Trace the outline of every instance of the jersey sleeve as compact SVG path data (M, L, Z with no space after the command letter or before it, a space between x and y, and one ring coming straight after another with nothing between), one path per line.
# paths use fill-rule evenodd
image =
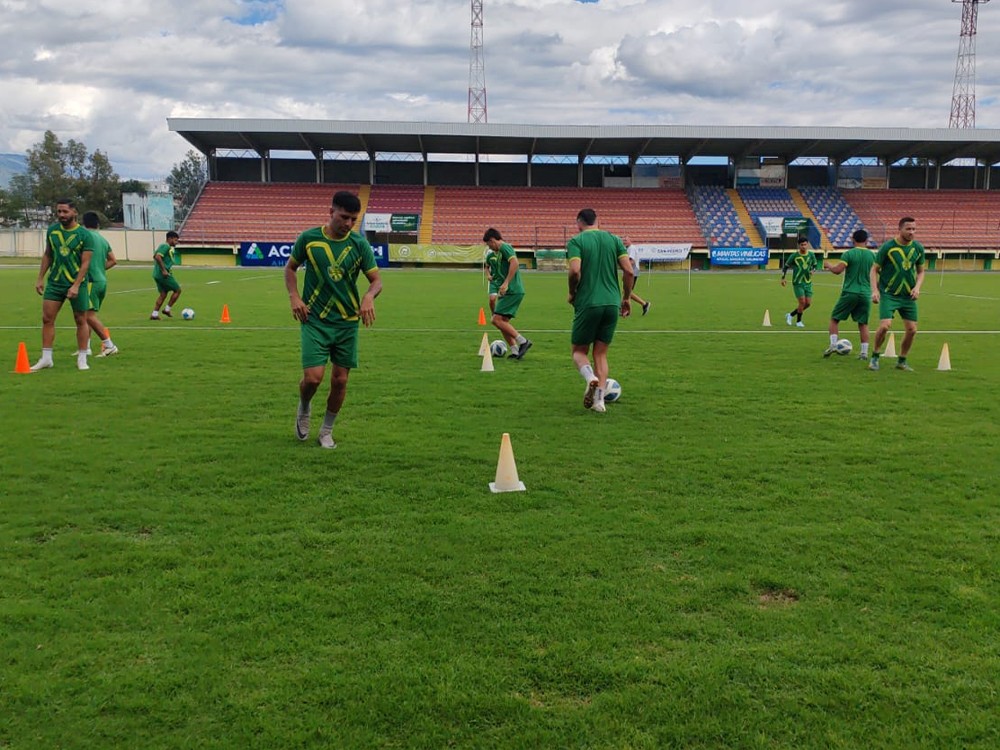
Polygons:
M377 265L371 245L365 238L359 236L360 241L359 246L361 253L361 271L366 274L377 267Z
M572 258L581 259L581 250L575 237L569 240L566 245L567 259L574 259Z
M296 261L300 265L304 263L307 257L305 233L303 232L296 239L290 254L290 257Z

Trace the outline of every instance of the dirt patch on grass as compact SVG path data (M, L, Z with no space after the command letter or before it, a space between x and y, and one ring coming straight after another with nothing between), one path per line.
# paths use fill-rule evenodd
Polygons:
M759 604L764 607L787 606L797 603L800 598L799 593L791 589L765 589L759 595Z

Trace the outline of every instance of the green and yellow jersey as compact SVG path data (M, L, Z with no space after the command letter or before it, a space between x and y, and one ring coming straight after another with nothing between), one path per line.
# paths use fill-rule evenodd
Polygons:
M169 272L176 262L175 248L168 243L163 243L157 247L154 253L154 258L153 279L162 279L164 276L159 264L155 260L156 255L162 256L164 268Z
M567 242L567 259L580 258L581 279L574 298L574 310L580 310L586 308L612 305L619 306L622 301L622 293L618 278L619 258L628 254L623 242L618 236L597 228L585 230Z
M844 252L839 260L845 264L842 293L871 294L870 277L870 272L875 260L875 252L863 247L853 247Z
M62 224L57 222L51 225L47 230L46 239L47 244L52 254L52 262L49 270L48 283L64 286L70 286L74 283L81 268L84 252L94 252L94 238L91 232L81 225L77 224L73 229L64 229Z
M499 250L490 254L496 256L496 270L492 271L498 288L503 284L506 279L510 269L511 259L516 258L516 254L512 246L506 243L501 243ZM524 289L520 276L520 269L518 268L508 286L508 293L513 294L524 294Z
M296 240L290 255L296 262L305 267L305 279L302 299L310 309L310 315L324 320L329 319L358 322L361 297L356 284L359 273L367 273L377 267L371 246L365 238L356 232L351 232L343 238L335 239L328 235L325 225L304 231Z
M819 266L815 255L813 251L808 251L804 253L796 252L786 261L782 268L783 276L790 268L792 272L792 283L796 285L809 284L812 280L811 275L813 270L816 270Z
M916 283L917 271L925 263L925 249L919 242L912 240L906 245L900 245L894 237L884 243L879 249L875 262L879 266L878 285L880 291L896 296L909 296Z

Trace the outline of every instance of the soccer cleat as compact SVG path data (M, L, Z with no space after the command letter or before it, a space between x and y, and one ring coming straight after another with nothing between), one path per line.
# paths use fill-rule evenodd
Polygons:
M826 358L830 357L833 354L837 352L835 346L831 345L823 353L823 357Z
M596 412L601 413L606 413L606 408L605 403L603 399L595 400L591 409Z
M158 321L160 318L159 314L154 312L150 316L150 320Z
M790 313L786 313L786 324L789 326L793 325L792 314Z
M32 372L36 372L48 368L52 368L54 365L53 361L48 359L41 359L28 369Z
M797 326L795 327L803 328L805 327L803 322L802 321L798 321L795 325Z
M167 317L171 317L172 319L172 312L169 310L164 309L161 313Z
M78 358L77 366L78 370L82 371L89 370L90 368L85 355L82 357Z
M518 357L517 353L513 352L507 355L508 360L509 359L518 359Z
M871 371L879 371L879 362L878 358L872 358L869 363L867 369Z
M526 339L523 343L519 345L516 357L518 360L522 359L524 355L527 351L532 345L532 341Z
M301 441L305 441L309 435L311 410L308 410L303 413L297 411L295 429L297 438Z
M862 353L857 356L857 359L861 361L866 361L869 359L867 354Z
M905 362L900 362L895 365L895 369L900 370L912 372L914 371L912 367L907 363Z
M103 358L113 356L118 354L119 350L116 345L112 344L112 346L102 348L102 351L96 356L99 358Z
M331 433L327 432L320 432L318 438L318 442L321 447L325 449L335 449L337 445L333 438Z
M645 316L647 314L651 304L648 300L641 306L642 308L642 316Z
M588 384L583 399L583 405L585 409L591 409L595 402L595 396L599 382L597 378L592 378Z

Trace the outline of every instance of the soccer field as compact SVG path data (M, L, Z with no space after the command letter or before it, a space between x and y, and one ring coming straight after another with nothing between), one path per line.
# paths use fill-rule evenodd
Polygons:
M636 291L653 302L648 316L621 320L609 358L624 395L602 415L582 409L583 381L570 361L566 275L526 272L526 297L516 324L535 344L523 361L495 360L495 373L480 372L480 339L479 310L488 301L481 273L386 269L374 327L360 333L360 368L352 373L332 452L314 443L327 385L313 403L313 437L303 444L294 438L300 343L279 270L177 268L194 320L147 320L155 295L148 266L115 268L102 316L122 353L77 372L69 308L58 321L54 369L31 375L12 374L19 341L39 357L41 303L33 288L37 268L0 267L0 353L6 358L0 408L0 748L665 748L1000 747L1000 405L1000 273L928 275L920 302L921 328L909 360L917 372L868 371L853 356L821 358L840 278L818 273L805 331L783 325L794 299L775 273L643 274ZM509 433L525 493L490 493L503 432ZM949 344L952 371L936 371L943 344ZM844 323L840 332L858 346L857 330ZM233 322L218 323L224 304Z

